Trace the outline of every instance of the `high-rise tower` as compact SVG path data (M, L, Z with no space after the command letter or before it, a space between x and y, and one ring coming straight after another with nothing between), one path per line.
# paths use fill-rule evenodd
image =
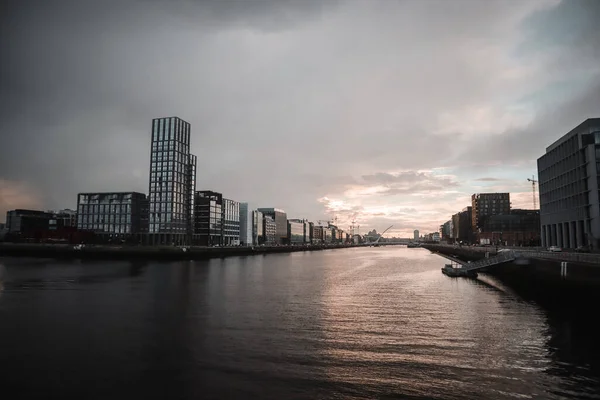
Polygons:
M149 232L152 236L151 242L155 244L190 244L193 231L193 216L197 158L190 153L190 124L177 117L153 118L152 126L150 172L149 183Z

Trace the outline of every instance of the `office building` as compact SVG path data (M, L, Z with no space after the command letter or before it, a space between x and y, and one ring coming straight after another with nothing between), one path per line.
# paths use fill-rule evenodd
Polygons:
M263 232L264 244L271 245L278 244L277 237L277 225L275 221L272 216L267 214L263 214L263 227L264 231Z
M8 234L12 236L33 237L37 232L44 231L49 229L49 222L53 215L52 213L42 211L22 209L17 209L13 210L7 211L6 216L6 223L5 228Z
M193 230L196 170L196 157L190 153L190 124L176 116L166 118L157 118L152 121L150 171L149 182L149 231L152 236L150 241L154 244L190 244Z
M258 210L266 216L270 216L272 218L276 225L275 241L279 244L287 244L287 214L283 210L275 208L258 208Z
M600 117L586 120L545 149L546 153L537 160L539 185L541 234L542 246L550 246L554 245L566 248L576 248L580 246L589 246L595 249L600 248Z
M259 245L265 243L264 232L264 225L263 214L256 210L252 210L252 245Z
M193 244L203 246L209 246L222 245L223 227L223 198L221 193L210 191L197 191L195 195L194 208L194 227Z
M133 235L138 236L148 233L148 201L145 194L137 192L102 192L100 193L79 193L77 203L77 230L93 231L96 235L127 239Z
M459 214L457 231L458 235L457 239L461 242L466 243L473 243L474 239L473 235L472 212L472 207L468 206L463 209Z
M242 245L253 245L253 213L250 208L248 203L239 203L239 214L240 234L239 238Z
M223 199L223 215L222 219L223 233L223 238L222 245L227 246L240 245L240 215L239 202L228 199Z
M413 239L414 241L418 241L419 239L419 230L414 230L413 235Z
M472 232L482 232L487 218L492 215L509 214L510 212L510 193L481 193L472 195Z
M305 239L304 238L305 236L304 221L300 219L288 219L288 243L294 245L303 244Z
M491 244L507 245L512 246L540 246L540 216L538 210L533 210L513 209L510 214L494 215L487 218L483 231L477 234L479 239L488 239Z

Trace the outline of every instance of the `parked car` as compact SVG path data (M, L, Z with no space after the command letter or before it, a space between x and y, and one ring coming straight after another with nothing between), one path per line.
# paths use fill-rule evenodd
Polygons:
M575 249L576 252L584 253L588 253L590 252L590 248L587 246L580 246Z
M560 247L556 246L550 246L548 249L549 252L562 252L562 249Z

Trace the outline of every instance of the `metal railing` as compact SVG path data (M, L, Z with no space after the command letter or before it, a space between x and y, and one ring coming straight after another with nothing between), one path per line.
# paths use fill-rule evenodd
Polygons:
M587 263L596 264L600 267L600 254L579 253L563 252L549 252L543 251L541 252L523 252L525 257L532 258L547 259L560 261L575 262L582 262Z
M514 251L505 251L507 252L502 252L496 256L488 258L483 259L478 261L466 264L463 266L468 270L474 270L490 266L512 261L514 261L517 257Z

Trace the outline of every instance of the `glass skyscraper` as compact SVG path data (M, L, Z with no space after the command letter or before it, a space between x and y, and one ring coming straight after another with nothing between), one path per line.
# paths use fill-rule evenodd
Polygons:
M197 158L190 153L190 124L177 117L155 118L152 123L151 154L149 186L149 233L154 235L152 242L159 243L190 244L193 228L193 217Z

